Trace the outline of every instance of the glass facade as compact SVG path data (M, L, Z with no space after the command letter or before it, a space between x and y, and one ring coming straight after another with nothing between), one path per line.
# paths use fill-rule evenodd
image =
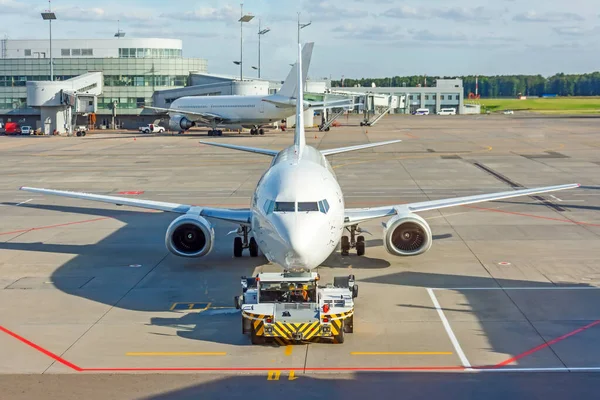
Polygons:
M143 105L151 105L154 91L188 86L190 72L207 72L207 61L203 59L189 59L170 55L166 58L153 58L152 52L159 49L151 49L150 58L138 57L136 48L136 58L54 58L54 68L55 80L65 80L92 71L103 71L104 83L103 95L98 98L98 114L111 114L111 109L107 106L118 100L119 110L128 110L131 115L139 113ZM0 114L26 107L26 81L49 80L49 59L0 59Z
M145 48L119 48L119 57L122 58L182 58L182 49L167 49Z

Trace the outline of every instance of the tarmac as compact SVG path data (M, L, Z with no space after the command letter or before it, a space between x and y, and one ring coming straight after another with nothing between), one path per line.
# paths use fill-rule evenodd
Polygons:
M240 276L279 269L262 257L233 259L231 230L236 226L216 221L216 246L210 255L197 259L180 259L165 249L164 236L173 214L19 192L20 185L126 196L197 205L247 208L260 175L267 169L271 158L201 145L199 139L281 150L292 142L292 132L271 131L260 137L235 133L207 139L204 130L176 136L104 132L83 137L0 137L0 387L14 399L54 390L63 398L107 398L162 398L170 394L192 397L203 392L235 399L235 387L273 389L265 398L297 393L326 394L329 398L372 390L393 394L402 389L420 395L475 393L497 388L497 395L521 393L549 398L584 397L597 386L600 369L600 143L597 118L528 116L391 116L370 127L360 127L358 117L340 118L341 126L324 133L309 128L306 143L321 149L402 138L403 143L330 157L349 207L368 207L579 182L578 189L421 213L430 225L435 239L431 251L416 257L393 257L383 248L381 219L360 226L368 231L366 255L342 257L338 250L318 270L324 283L336 276L354 274L360 289L356 304L354 331L342 344L317 343L286 346L253 346L241 332L240 313L232 305L240 290Z

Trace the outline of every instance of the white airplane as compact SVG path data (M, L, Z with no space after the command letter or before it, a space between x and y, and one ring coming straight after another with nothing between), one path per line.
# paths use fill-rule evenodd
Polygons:
M192 96L182 97L172 102L170 108L150 107L145 108L168 114L170 118L169 126L172 130L182 132L187 130L196 125L204 125L212 127L208 132L208 136L222 136L222 131L217 129L218 126L240 127L249 128L252 135L264 134L263 126L285 119L294 114L298 84L296 80L298 66L296 62L292 68L288 76L277 93L266 96L242 96L236 95L214 96ZM304 102L304 110L311 108L316 109L345 106L349 107L353 105L351 99L346 100L342 99L329 102L327 104L320 102ZM302 52L302 74L304 78L300 84L304 87L311 59L314 43L307 43Z
M221 143L201 142L205 144L274 157L271 164L258 183L248 209L225 209L66 191L21 187L26 191L164 211L181 214L168 227L165 239L167 248L174 254L184 257L203 257L211 251L215 242L214 227L210 220L220 220L239 224L233 247L234 255L239 258L247 247L251 256L256 257L260 249L267 259L288 271L307 271L318 267L333 253L340 242L342 255L348 255L350 248L355 248L359 256L365 253L364 237L355 235L360 232L359 224L369 220L391 217L384 225L384 245L388 252L397 256L411 256L425 253L432 246L432 233L428 223L417 213L443 208L576 188L580 184L570 184L463 197L370 208L345 208L343 193L326 156L401 142L396 140L323 150L306 145L303 124L302 76L299 72L297 78L299 91L296 104L296 125L293 145L279 151ZM350 233L350 237L344 235L344 229Z

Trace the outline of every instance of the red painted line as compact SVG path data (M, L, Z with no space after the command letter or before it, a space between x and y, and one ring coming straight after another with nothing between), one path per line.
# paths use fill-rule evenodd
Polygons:
M82 371L82 369L76 365L71 363L59 356L43 348L11 331L7 329L0 325L0 330L6 333L16 339L29 346L51 358L60 363L76 371Z
M44 226L25 229L14 231L8 232L4 232L0 233L0 235L8 235L21 233L46 229L48 229L67 226L86 223L99 221L109 219L112 217L101 217L92 219L59 224Z
M78 372L118 372L169 371L227 371L231 372L254 371L426 371L449 370L464 370L465 368L461 366L440 366L418 367L343 367L285 368L261 367L193 367L185 368L181 367L147 368L82 368L47 350L0 325L0 330L38 351L70 368Z
M508 214L527 217L556 221L570 223L578 225L591 226L600 227L600 224L589 223L585 222L573 221L568 219L564 219L548 217L530 214L509 211L505 210L480 207L476 206L471 206L467 205L462 207L465 207L485 211L489 211Z
M520 354L510 358L495 365L488 368L499 368L507 365L518 360L550 346L568 338L600 324L600 320L597 320L585 326L568 333L536 347Z
M144 194L144 191L122 191L117 193L120 195L139 195Z
M174 367L168 368L83 368L81 372L131 372L154 371L220 371L229 372L272 371L425 371L448 370L466 370L463 366L434 366L430 367L315 367L313 368L309 367L305 368L301 367L295 368L252 367L229 367L231 368L223 367L196 367L180 368Z

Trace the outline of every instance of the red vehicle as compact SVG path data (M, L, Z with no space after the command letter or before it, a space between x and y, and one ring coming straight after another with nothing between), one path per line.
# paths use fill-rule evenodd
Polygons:
M15 134L21 134L21 129L18 123L14 122L6 122L4 127L5 129L5 133L6 135Z

